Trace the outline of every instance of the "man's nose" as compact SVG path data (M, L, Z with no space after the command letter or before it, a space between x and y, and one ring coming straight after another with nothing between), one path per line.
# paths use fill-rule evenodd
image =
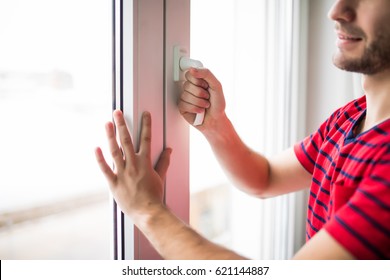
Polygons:
M358 1L348 0L337 0L333 5L329 11L328 14L329 19L340 22L350 22L354 20L356 16L355 7L356 9L356 2Z

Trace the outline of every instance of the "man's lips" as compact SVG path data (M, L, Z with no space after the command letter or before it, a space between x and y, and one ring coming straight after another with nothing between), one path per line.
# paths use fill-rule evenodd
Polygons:
M347 34L339 32L337 32L338 38L341 40L345 40L358 41L362 40L362 38L357 36Z
M336 31L337 35L336 45L339 49L343 49L346 50L351 49L357 45L357 44L363 40L363 38L358 36L338 31L337 32Z

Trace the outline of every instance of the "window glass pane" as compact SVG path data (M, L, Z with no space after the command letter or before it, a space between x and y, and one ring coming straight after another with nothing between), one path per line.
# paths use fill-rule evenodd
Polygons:
M268 1L251 0L247 1L233 0L198 0L191 2L191 57L202 61L203 65L212 71L222 84L226 101L226 112L241 138L251 149L264 153L264 144L266 123L265 118L266 105L265 82L266 53L265 48L266 36L264 20L265 7ZM214 156L207 141L196 129L191 128L190 150L191 225L207 237L228 247L250 258L260 258L261 247L262 225L261 208L265 204L258 199L249 196L231 185ZM280 113L275 110L275 114Z
M231 212L230 202L231 196L231 188L227 179L214 156L208 143L203 136L195 129L191 127L190 134L190 182L191 200L190 219L191 225L208 238L228 246L230 245L230 225L229 220ZM191 58L201 60L205 67L210 68L221 82L223 82L226 98L229 99L229 93L232 86L233 71L233 67L227 66L223 59L232 60L234 49L232 31L233 23L233 0L219 0L205 1L191 1ZM218 20L215 20L215 12L218 11ZM218 40L215 40L215 34L218 34ZM212 44L204 44L204 42L212 42ZM209 8L204 9L205 5Z
M110 119L111 103L111 2L102 0L15 0L0 2L0 125L2 132L0 143L0 234L0 259L32 258L75 259L110 259L110 216L108 192L94 158L94 147L106 144L103 124Z

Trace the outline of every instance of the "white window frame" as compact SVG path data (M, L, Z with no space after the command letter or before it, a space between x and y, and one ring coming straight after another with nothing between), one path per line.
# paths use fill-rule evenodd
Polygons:
M114 91L113 109L122 109L133 134L136 147L138 142L140 115L146 110L152 112L153 124L152 158L155 162L164 147L170 147L174 150L165 183L165 203L184 222L189 223L189 127L180 115L177 108L177 99L180 93L180 83L173 81L173 47L178 45L190 52L190 0L113 0L114 20ZM303 101L305 94L304 82L305 69L298 65L305 62L304 47L306 38L304 32L290 41L290 45L273 50L286 56L286 65L276 65L281 69L285 68L285 84L291 91L289 97L287 88L279 89L273 76L275 71L267 74L266 92L273 91L277 94L268 97L264 104L270 108L280 107L279 100L284 100L283 108L290 109L282 118L278 118L277 129L273 126L266 125L267 135L274 135L266 140L264 146L270 151L289 145L302 137L302 128L298 128L298 123L303 123L305 103ZM258 228L257 236L262 237L251 246L263 251L262 258L289 258L301 243L303 225L296 226L301 220L295 220L294 212L299 216L304 216L303 193L276 198L269 206L266 202L256 206L262 216L265 230ZM114 202L114 259L157 259L161 258L141 233L134 226L131 220L123 215ZM306 22L300 19L300 13L306 20L307 0L299 2L295 0L290 8L294 10L295 17L286 19L283 23L286 30L301 30L298 26L306 26ZM283 1L275 1L266 6L268 14L266 27L273 33L277 28L275 18ZM274 113L270 110L264 110L268 119L274 119ZM241 228L241 222L235 224L235 228ZM283 139L275 144L273 139ZM273 49L271 44L267 49ZM295 74L291 77L289 71ZM271 52L273 56L278 55Z
M140 123L140 117L145 110L152 113L152 161L156 161L164 147L169 147L173 148L170 167L167 173L165 187L165 202L175 215L185 222L189 222L189 130L188 126L180 115L177 108L177 101L180 91L180 84L173 81L173 46L179 45L187 49L189 55L189 43L190 29L189 25L190 5L189 0L113 0L113 109L122 109L134 139L134 143L137 147ZM130 219L123 214L114 202L114 227L113 231L114 243L113 258L122 260L127 259L157 259L161 258L142 234L134 225Z

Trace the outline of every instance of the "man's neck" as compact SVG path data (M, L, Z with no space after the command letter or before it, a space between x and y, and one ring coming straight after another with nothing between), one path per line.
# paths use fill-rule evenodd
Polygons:
M382 122L389 118L390 118L390 70L380 73L373 75L363 75L362 85L366 95L367 105L367 113L365 121L362 130L365 131Z

